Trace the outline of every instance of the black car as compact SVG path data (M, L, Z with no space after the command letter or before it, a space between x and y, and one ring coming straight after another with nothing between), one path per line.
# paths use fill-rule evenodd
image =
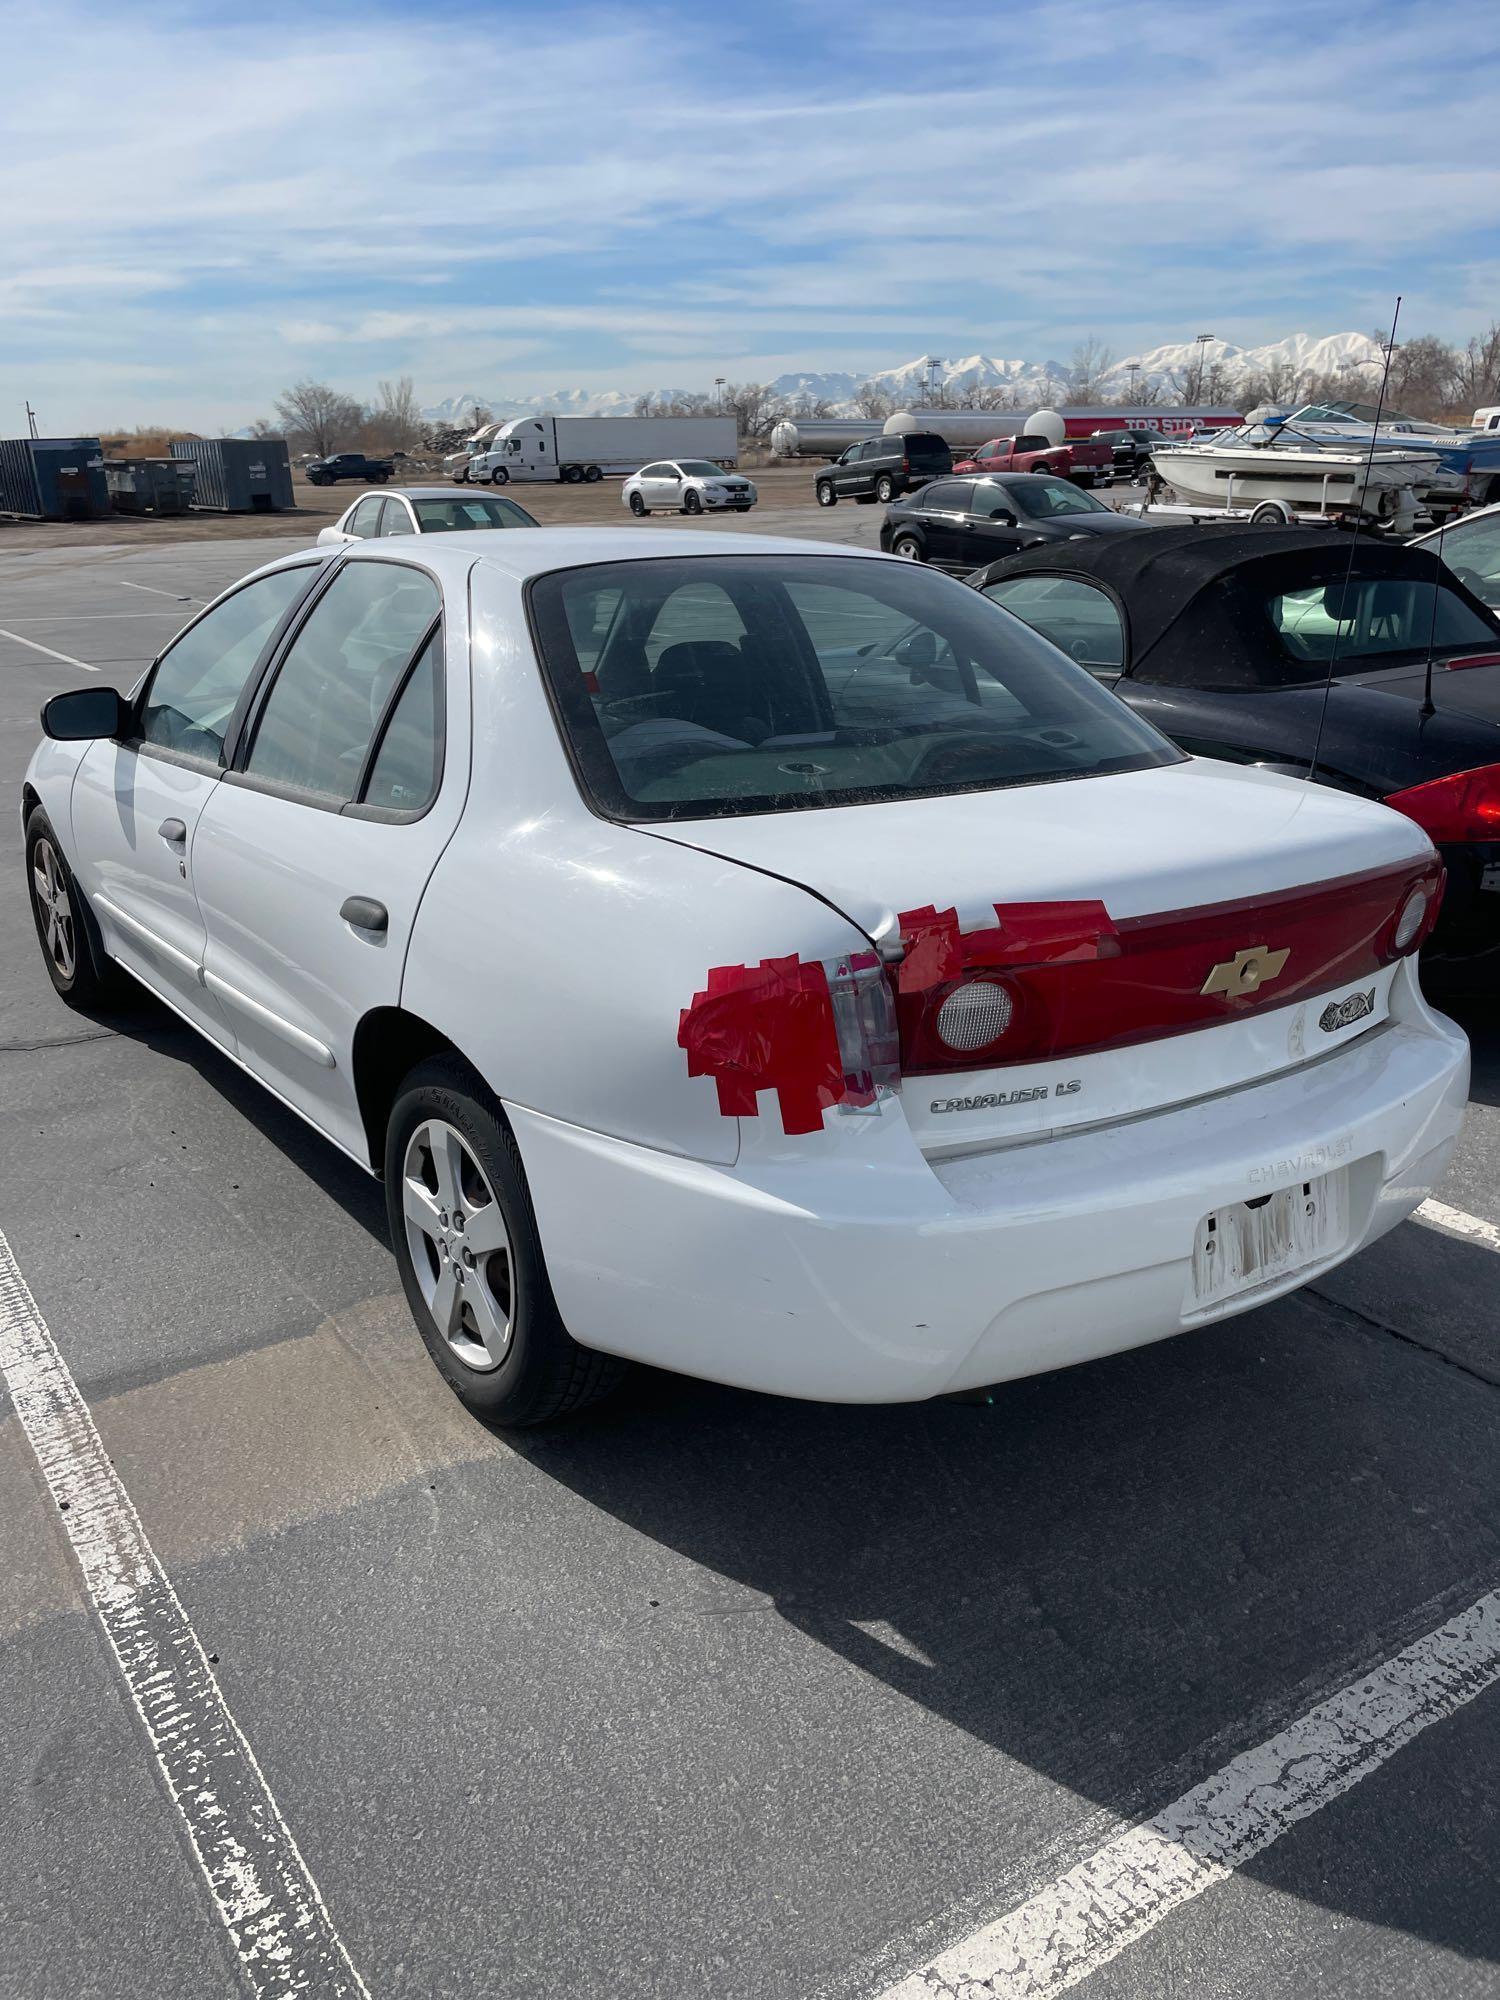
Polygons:
M888 509L880 531L880 546L888 552L963 572L1035 544L1157 531L1152 523L1116 512L1059 474L1018 473L993 476L960 476L936 481Z
M916 433L904 435L881 435L852 444L838 460L818 473L815 488L819 505L834 506L840 498L852 498L864 504L877 500L884 504L952 471L953 460L949 445L936 433Z
M1143 427L1125 427L1095 431L1093 440L1109 443L1113 453L1115 477L1133 479L1147 467L1151 451L1168 441L1160 431Z
M979 570L967 581L1060 646L1189 752L1305 778L1314 763L1318 782L1386 802L1421 823L1441 849L1449 884L1428 960L1463 961L1500 948L1500 618L1428 549L1325 529L1171 526L1130 541L1082 541L1029 549Z

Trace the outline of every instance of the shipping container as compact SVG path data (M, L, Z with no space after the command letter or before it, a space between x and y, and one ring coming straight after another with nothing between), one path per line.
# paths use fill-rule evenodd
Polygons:
M96 437L67 439L31 438L0 441L0 511L43 519L86 519L108 515L110 504L100 440Z
M212 439L172 441L171 456L177 460L191 460L197 468L194 510L236 512L289 510L295 507L288 447L283 439Z
M106 461L105 472L113 510L118 513L137 514L177 515L187 512L192 503L198 466L192 461L157 458L130 458Z

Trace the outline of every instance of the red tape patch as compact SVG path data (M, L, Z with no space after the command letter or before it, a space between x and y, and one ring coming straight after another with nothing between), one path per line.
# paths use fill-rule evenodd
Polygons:
M938 910L932 905L900 913L898 920L906 951L898 972L898 992L912 995L959 978L968 970L1045 963L1083 962L1119 955L1119 939L1104 904L1100 900L993 905L998 924L961 931L956 909Z
M687 1054L690 1077L713 1076L722 1116L758 1116L757 1092L775 1089L785 1133L790 1136L821 1130L823 1110L843 1100L844 1079L826 973L819 962L803 963L795 956L763 960L756 968L739 965L710 968L707 986L680 1015L678 1044Z

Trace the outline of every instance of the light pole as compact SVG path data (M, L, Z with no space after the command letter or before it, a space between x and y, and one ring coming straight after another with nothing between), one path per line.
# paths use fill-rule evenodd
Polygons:
M928 361L929 393L929 407L937 407L935 399L939 393L938 378L944 365L943 357L930 357Z
M714 378L717 394L718 411L722 414L724 401L724 390L727 379L721 376Z
M1199 353L1196 368L1196 385L1191 401L1198 402L1202 399L1207 361L1206 352L1207 347L1216 337L1210 333L1200 333L1194 339Z
M1131 403L1134 406L1138 392L1138 379L1141 365L1133 361L1128 364L1129 378L1128 391Z

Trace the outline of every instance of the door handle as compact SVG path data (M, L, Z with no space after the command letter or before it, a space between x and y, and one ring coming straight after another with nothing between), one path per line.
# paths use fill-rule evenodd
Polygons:
M169 817L161 822L158 830L161 837L170 844L176 845L185 843L187 831L184 821L174 817Z
M387 931L389 919L386 906L376 900L361 896L349 896L341 906L340 917L355 928L382 935Z

